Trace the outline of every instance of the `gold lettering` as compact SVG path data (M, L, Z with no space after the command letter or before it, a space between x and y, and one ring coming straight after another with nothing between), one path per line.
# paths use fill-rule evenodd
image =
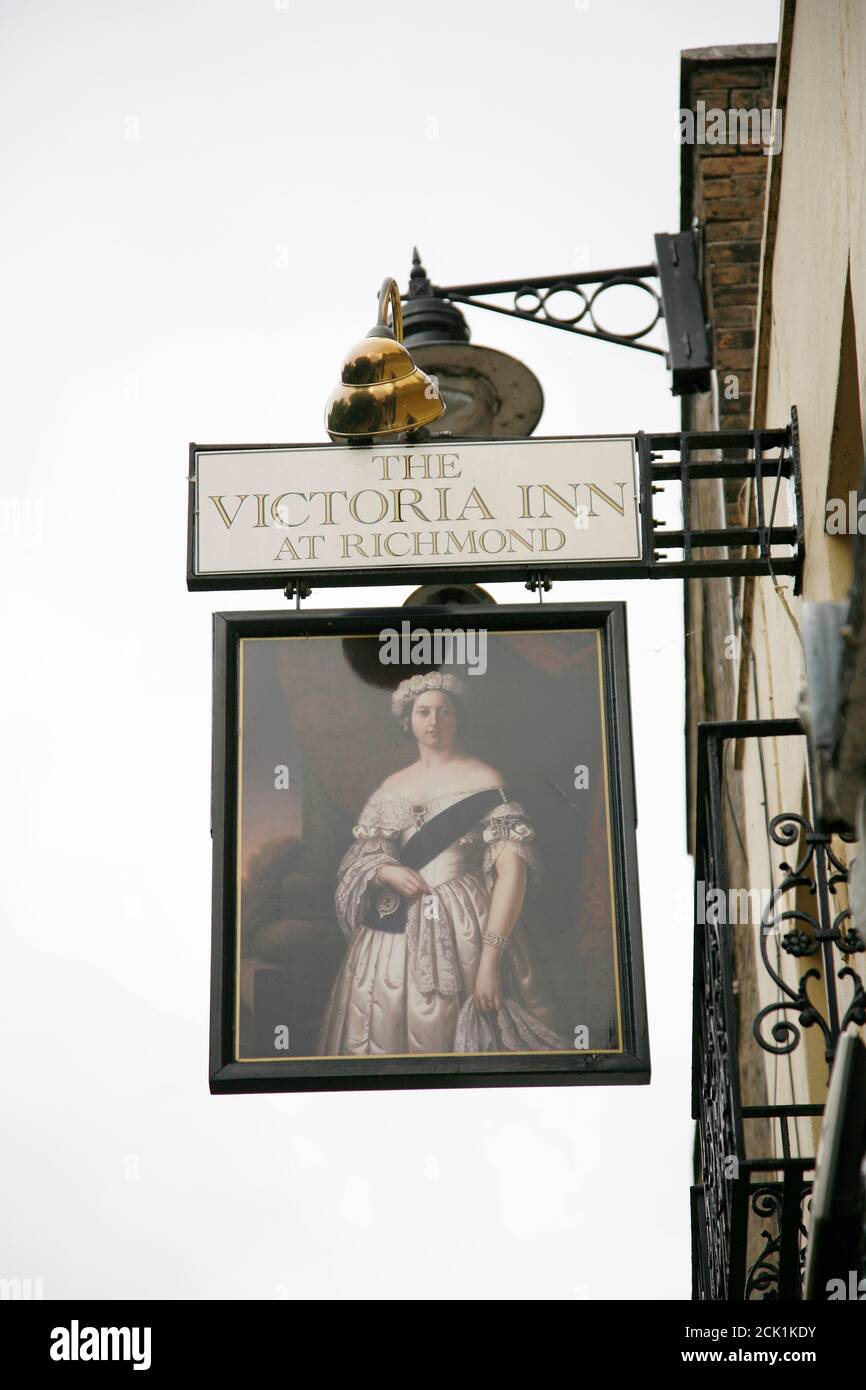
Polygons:
M577 484L571 484L574 491L575 501L573 505L568 502L554 489L549 485L544 483L540 484L542 491L543 499L550 498L558 503L573 516L577 517ZM543 518L549 518L550 514L547 512L545 503L545 509L539 514Z
M388 500L386 495L374 489L362 489L359 493L353 494L349 502L349 512L353 519L362 524L375 524L383 520L388 510ZM358 503L360 498L369 494L378 498L381 508L378 516L365 519L358 514Z
M529 492L532 485L528 484L519 484L518 486L522 496L522 504L521 519L531 519L533 515L529 502Z
M435 531L429 532L425 538L421 532L415 531L412 535L414 548L413 552L415 556L419 556L426 552L422 551L422 545L427 545L431 548L425 553L432 555L439 555L438 542L440 533Z
M501 530L488 530L480 533L479 538L479 543L484 553L491 554L489 553L497 554L501 552L505 546L506 542L506 538L504 534ZM487 540L488 537L498 537L500 543L495 549L491 550L488 545Z
M593 494L597 494L601 498L611 507L622 516L624 516L624 483L617 483L612 485L619 487L621 495L619 504L594 483L589 483L588 485L590 496L590 505L589 516L596 516L599 514L592 510Z
M542 528L541 533L542 544L541 549L545 551L556 551L560 549L565 545L566 537L564 533L557 528ZM552 536L558 537L558 544L553 545L547 537Z
M274 558L274 562L286 559L297 560L301 559L290 540L287 536L282 542L279 550L277 554Z
M305 524L308 518L306 517L295 522L291 522L288 517L288 507L283 507L284 498L299 497L304 501L308 500L305 494L296 492L286 492L275 498L271 506L271 514L275 523L282 526L288 526Z
M465 551L471 554L477 553L476 539L474 530L470 529L466 534L465 538L461 538L458 534L452 531L445 532L445 537L447 544L446 554L450 554L452 547L462 554Z
M446 486L445 488L436 488L435 491L438 495L439 501L439 514L436 520L441 521L446 521L451 519L448 514L448 496L449 490Z
M477 487L473 487L461 513L456 519L463 520L468 509L480 511L483 518L491 520L494 519L493 514L489 509L478 491Z
M382 471L380 476L383 481L391 481L390 463L400 463L400 455L382 455L372 457L372 463L381 465Z
M390 556L397 558L401 558L408 553L408 549L395 552L391 543L400 538L405 539L409 544L410 540L409 535L405 532L398 532L386 535L384 542L385 551Z
M510 539L509 550L513 551L515 541L531 552L535 549L532 540L523 536L517 531L510 527L508 533Z
M238 503L233 516L229 516L223 504L223 500L222 496L210 495L210 499L215 505L227 529L229 529L237 516L241 506L249 495L238 495Z
M439 471L438 476L441 478L453 478L462 476L462 470L457 468L459 461L459 453L445 453L438 455L439 463ZM457 469L457 471L448 471L450 466L452 470Z
M394 499L394 511L393 522L400 524L404 523L406 519L403 514L404 507L411 511L420 519L426 522L430 520L417 505L421 500L422 495L419 489L398 488L391 491ZM412 495L412 500L403 500L403 493Z
M325 499L324 514L324 520L322 524L327 525L336 525L332 513L333 499L337 497L347 498L347 493L344 491L338 491L326 490L328 491L314 492L310 493L308 500L311 501L315 498L320 496Z
M406 481L416 476L427 480L431 477L430 468L430 454L419 455L414 457L410 454L403 455L404 467L403 477ZM414 471L420 467L420 472Z

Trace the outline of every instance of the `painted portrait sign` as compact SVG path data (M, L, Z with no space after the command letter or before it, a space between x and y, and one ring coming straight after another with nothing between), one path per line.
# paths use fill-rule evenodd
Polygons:
M214 846L214 929L211 1085L213 1091L433 1085L642 1082L649 1078L638 903L623 607L619 605L547 605L535 609L488 607L215 615Z

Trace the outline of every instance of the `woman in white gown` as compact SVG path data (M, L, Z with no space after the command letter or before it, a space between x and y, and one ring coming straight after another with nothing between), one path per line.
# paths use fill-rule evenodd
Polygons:
M521 806L509 798L498 771L462 750L459 725L462 682L453 675L434 672L402 681L392 698L392 711L417 742L418 760L385 780L368 801L353 832L354 842L339 865L336 898L337 917L348 944L347 954L333 986L320 1029L319 1055L389 1055L562 1050L568 1046L555 1030L551 1006L530 963L526 931L520 919L528 873L538 872L533 830Z

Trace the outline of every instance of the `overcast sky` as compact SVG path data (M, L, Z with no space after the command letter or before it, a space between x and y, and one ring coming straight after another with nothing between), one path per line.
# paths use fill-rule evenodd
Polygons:
M207 1088L210 931L210 614L214 609L275 608L275 593L188 595L185 585L187 443L323 440L323 409L345 351L374 321L377 287L388 273L405 285L415 242L434 281L446 284L652 261L654 233L679 229L679 50L777 38L776 3L615 0L442 0L430 5L350 0L2 0L0 56L4 430L0 480L4 668L0 760L2 850L2 1277L43 1278L46 1297L276 1298L672 1298L689 1296L691 884L684 833L682 592L680 583L557 584L551 597L628 599L642 902L653 1069L651 1086L212 1097ZM662 360L469 310L473 339L520 355L541 379L547 399L541 435L678 428ZM402 602L409 588L314 593L314 607ZM520 585L498 585L500 601L530 600Z

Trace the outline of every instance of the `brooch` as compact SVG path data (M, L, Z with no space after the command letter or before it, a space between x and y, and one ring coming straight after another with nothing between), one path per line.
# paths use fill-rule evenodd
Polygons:
M500 840L516 839L521 840L535 837L531 827L521 820L519 816L505 815L493 817L483 832L483 840L488 844Z

